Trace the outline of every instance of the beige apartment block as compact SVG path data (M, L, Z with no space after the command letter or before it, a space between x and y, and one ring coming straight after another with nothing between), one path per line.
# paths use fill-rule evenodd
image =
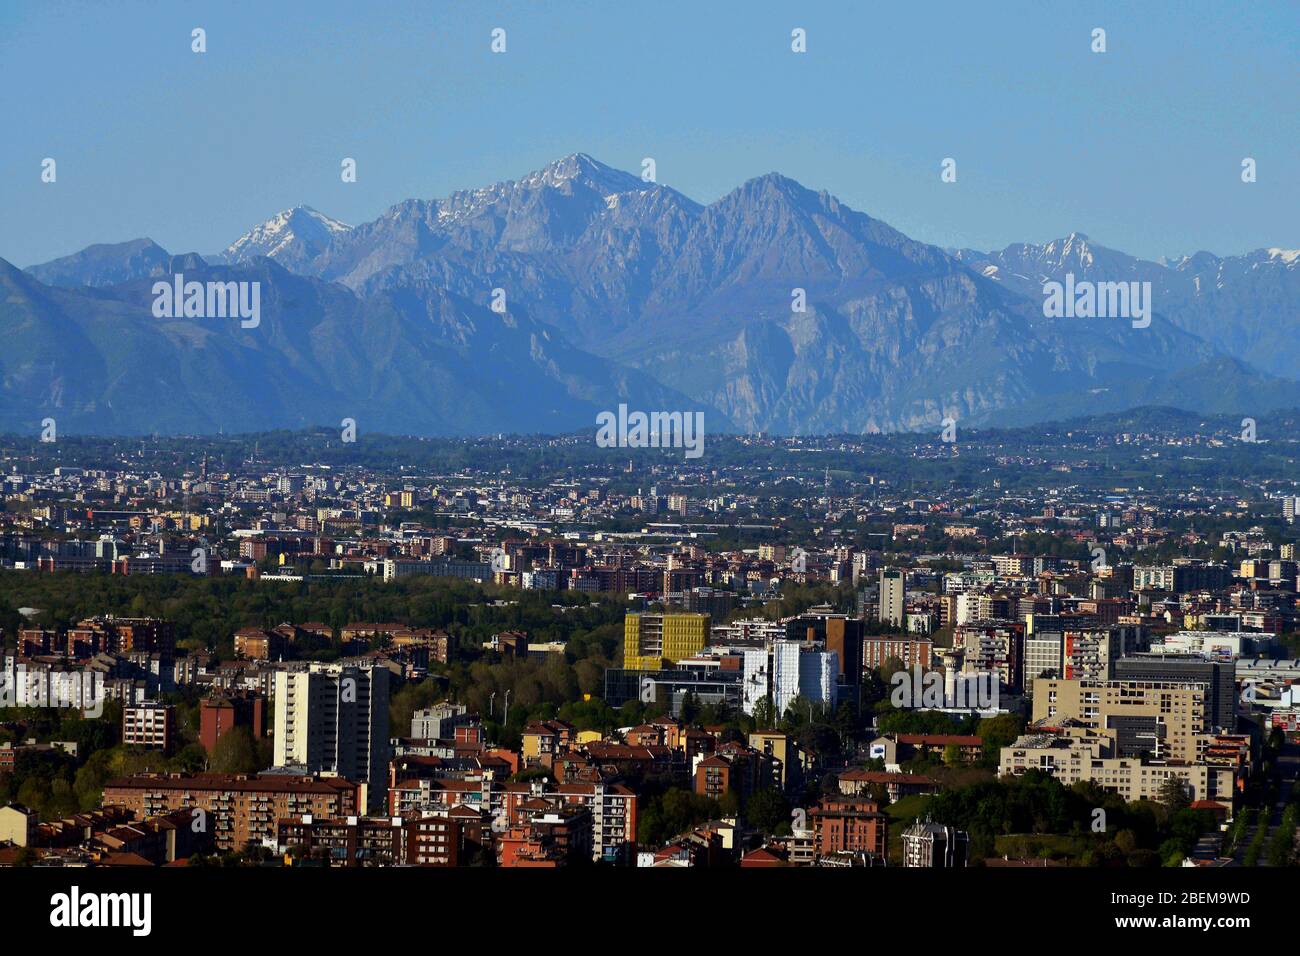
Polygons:
M1032 716L1034 722L1056 727L1071 720L1112 741L1115 753L1121 757L1136 756L1144 750L1157 759L1189 764L1200 763L1207 741L1207 689L1203 684L1148 681L1081 681L1042 678L1036 681Z
M1166 780L1172 777L1181 780L1191 800L1214 800L1231 803L1234 793L1235 774L1231 769L1195 764L1145 762L1140 759L1108 756L1110 744L1101 738L1064 736L1052 734L1032 734L1023 736L1001 751L999 770L1001 775L1017 776L1034 769L1049 773L1066 787L1081 781L1090 781L1128 801L1159 799Z

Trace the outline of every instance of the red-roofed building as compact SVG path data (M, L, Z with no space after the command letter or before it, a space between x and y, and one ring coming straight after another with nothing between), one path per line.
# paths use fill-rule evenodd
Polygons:
M212 833L195 827L195 813L191 810L181 809L167 814L113 827L97 835L93 841L111 856L134 856L144 860L146 865L160 865L189 857L199 852L211 852L214 842Z
M360 785L342 778L320 778L275 774L145 774L111 780L104 786L103 803L124 806L140 819L181 809L201 809L206 815L204 825L213 833L218 850L237 850L275 837L277 820L307 813L322 816L344 816L356 813Z
M497 860L500 867L560 867L591 864L593 855L592 848L593 827L591 811L586 807L538 798L533 798L520 805L519 821L497 837Z
M740 864L741 868L758 868L779 867L789 865L785 852L774 846L767 846L750 851L741 858Z
M818 858L843 853L864 853L871 857L883 859L886 853L887 831L887 817L879 811L879 806L875 801L859 797L828 797L807 813L814 832L814 852Z
M917 774L894 773L856 769L852 769L838 774L840 793L852 796L862 794L870 795L875 787L883 786L891 803L895 802L904 797L919 794L929 794L938 792L940 785L938 781L928 776Z
M549 768L552 764L555 757L571 745L574 730L573 726L563 721L554 720L532 722L526 726L522 734L522 746L523 762L525 766L543 766Z

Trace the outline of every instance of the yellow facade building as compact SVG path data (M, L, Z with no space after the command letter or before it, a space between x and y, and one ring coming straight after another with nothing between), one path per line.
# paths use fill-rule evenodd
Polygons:
M624 668L631 670L658 670L699 653L707 644L710 632L711 619L708 614L628 614L625 619Z

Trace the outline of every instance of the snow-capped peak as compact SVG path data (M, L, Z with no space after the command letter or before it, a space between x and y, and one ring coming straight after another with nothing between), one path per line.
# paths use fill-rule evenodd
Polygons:
M1054 240L1046 244L1043 248L1043 258L1065 265L1069 259L1086 268L1093 264L1094 258L1087 235L1080 232L1072 232L1062 240Z
M554 161L545 166L518 179L499 182L487 187L454 192L444 199L433 200L423 206L431 209L433 218L443 227L471 220L483 211L520 193L532 193L547 189L573 190L583 189L598 193L610 210L617 209L618 203L615 197L634 192L641 193L658 188L634 175L603 164L587 154L578 152ZM405 206L394 207L387 215L400 217L408 211Z
M554 161L546 166L521 178L515 185L525 188L559 187L578 181L600 193L605 198L622 193L643 189L647 186L637 177L599 162L586 153L578 152Z
M349 232L351 227L308 206L301 205L280 212L252 229L229 246L225 251L227 261L239 261L254 256L267 256L275 258L297 247L303 247L301 251L313 255L323 250L335 236Z

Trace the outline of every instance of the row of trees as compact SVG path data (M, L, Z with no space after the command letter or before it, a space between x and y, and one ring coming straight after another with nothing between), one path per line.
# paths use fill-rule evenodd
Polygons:
M63 628L85 617L101 614L160 617L175 623L181 648L213 651L224 657L233 656L233 634L242 627L272 627L282 623L326 622L337 634L346 624L358 621L377 621L446 629L471 645L501 630L526 629L536 641L557 640L621 619L625 607L620 602L595 600L585 593L523 591L456 579L415 576L387 582L376 579L310 580L286 583L253 581L237 577L194 577L186 575L125 575L0 571L0 626L10 647L18 629L31 624L16 610L21 607L41 609L32 623Z
M1181 784L1173 779L1158 801L1125 802L1121 797L1090 782L1065 787L1049 774L1033 771L1019 777L1007 777L944 790L922 800L921 811L933 820L962 828L970 834L972 859L996 855L1001 847L1018 843L1023 852L1036 852L1086 865L1177 866L1192 852L1200 835L1214 828L1216 818L1208 811L1191 809Z

